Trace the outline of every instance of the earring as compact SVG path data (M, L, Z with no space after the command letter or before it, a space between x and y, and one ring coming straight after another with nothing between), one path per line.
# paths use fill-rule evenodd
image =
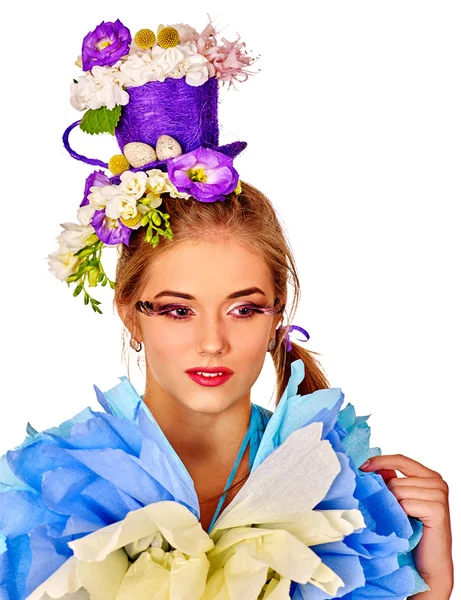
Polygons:
M275 347L276 342L275 338L272 338L269 343L268 347L268 351L272 351Z
M135 338L131 337L130 342L130 347L136 351L137 352L139 352L142 348L142 343L137 341Z

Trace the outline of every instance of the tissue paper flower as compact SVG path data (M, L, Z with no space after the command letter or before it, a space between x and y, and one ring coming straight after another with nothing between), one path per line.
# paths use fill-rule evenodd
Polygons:
M316 422L293 432L284 443L268 456L252 473L243 487L219 518L210 534L216 546L208 553L211 577L203 600L220 598L229 600L246 597L257 599L267 581L271 569L280 579L279 586L290 580L304 584L309 583L333 597L344 582L310 546L342 540L347 535L366 526L353 496L354 475L344 459L340 459L328 441L321 440L323 422ZM313 510L333 487L335 494L341 497L343 506L338 510ZM279 598L290 598L285 594Z
M45 594L54 598L68 598L68 594L84 590L88 593L90 598L126 600L169 600L173 598L192 600L200 600L205 588L209 564L205 553L213 547L213 543L196 518L187 508L175 502L164 501L151 504L129 513L123 521L115 523L68 544L75 554L29 596L27 600L42 600Z
M421 537L422 523L416 519L409 519L379 474L358 472L365 459L381 451L368 448L369 430L365 417L356 417L351 405L340 411L344 396L338 387L302 396L295 394L304 376L304 364L300 359L291 364L292 372L283 395L273 414L264 416L249 479L219 517L208 535L201 528L198 500L191 477L140 396L126 378L108 392L95 391L105 413L86 409L58 427L39 433L28 424L28 436L23 444L0 459L0 600L23 600L43 586L48 590L42 600L58 597L64 581L68 600L115 599L108 592L118 585L118 600L142 597L142 586L163 590L170 588L170 598L185 600L182 586L187 579L197 595L204 585L203 599L235 600L240 589L252 589L250 600L320 600L334 597L355 600L384 597L399 600L428 589L416 570L411 553ZM139 520L171 503L175 507L138 528ZM110 571L111 583L99 594L98 585ZM173 515L177 527L162 526ZM82 588L82 583L98 590L91 595Z

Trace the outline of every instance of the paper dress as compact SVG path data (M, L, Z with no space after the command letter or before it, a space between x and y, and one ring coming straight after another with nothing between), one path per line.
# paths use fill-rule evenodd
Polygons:
M75 600L249 600L398 599L429 589L415 567L411 552L422 536L422 522L408 517L380 475L357 470L366 459L382 452L369 446L370 431L366 417L357 417L351 403L341 408L345 398L340 388L323 389L307 395L297 395L298 386L304 377L304 363L298 359L291 364L291 377L274 413L258 407L258 447L252 449L251 474L231 503L223 510L209 532L202 530L199 505L192 479L145 404L126 377L105 394L95 387L102 413L87 408L58 427L38 432L28 425L26 441L0 459L0 600L67 598Z

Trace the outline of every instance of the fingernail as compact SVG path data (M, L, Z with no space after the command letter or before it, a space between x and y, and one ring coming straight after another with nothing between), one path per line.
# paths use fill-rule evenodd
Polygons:
M364 462L359 468L361 469L366 468L369 464L370 466L370 460L368 460Z

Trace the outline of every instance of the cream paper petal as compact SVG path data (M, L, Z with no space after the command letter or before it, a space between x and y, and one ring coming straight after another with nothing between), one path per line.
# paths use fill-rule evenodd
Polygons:
M232 527L286 521L294 521L304 518L325 496L335 478L340 471L340 463L329 441L321 439L323 423L315 422L292 433L281 446L274 450L250 476L247 481L218 519L210 534L214 542L218 539L222 530Z
M169 600L170 574L168 570L154 561L148 552L144 552L130 567L124 579L115 600Z
M161 533L159 531L145 537L128 544L124 547L129 557L134 560L143 552L149 548L150 546L162 548L164 550L168 550L168 543L164 539Z
M89 562L77 561L77 575L81 583L82 587L88 591L91 600L114 600L124 577L128 569L129 563L126 553L122 548L109 554L103 561L93 562Z
M77 562L73 555L56 571L29 595L25 600L44 600L48 597L55 599L60 598L66 598L70 595L79 591L81 585L77 576L76 566Z
M320 563L310 581L311 584L321 589L333 597L335 597L339 588L345 586L344 582L333 570L323 563Z
M274 576L271 580L267 586L263 596L261 600L289 600L290 598L289 594L291 585L291 580L283 577L278 581Z
M130 566L117 596L115 600L200 600L205 588L209 564L205 554L187 558L180 552L176 550L170 553L165 553L160 549L156 548L145 552Z
M164 501L151 504L137 510L129 512L124 520L100 529L82 538L73 541L68 544L73 550L77 559L85 561L101 561L111 552L135 541L156 533L160 530L170 544L187 554L199 554L208 550L213 547L213 543L195 516L185 506L173 501Z
M69 559L53 574L32 593L26 600L44 600L48 597L55 599L68 599L73 598L75 593L79 593L85 599L84 590L88 591L86 596L92 600L114 600L119 587L128 567L128 559L124 549L110 554L103 561L94 563L83 563L77 560L74 556Z
M170 595L169 600L199 600L205 591L208 572L209 570L209 560L205 554L187 557L183 554L175 551L173 564L171 568L170 591Z
M232 529L225 532L213 550L208 553L211 575L204 598L206 600L213 598L213 594L234 600L239 600L244 597L257 599L264 587L269 571L273 570L283 579L296 581L303 584L310 582L318 587L335 591L345 583L328 567L322 564L319 556L309 547L285 530L276 530L250 527ZM284 598L282 590L278 591Z
M340 541L345 537L353 532L366 526L362 513L357 509L341 509L337 510L314 510L305 518L296 522L283 522L264 524L262 527L269 529L283 529L289 532L305 544L309 546Z
M63 600L91 600L91 599L87 591L82 588L76 592L71 594L67 594L61 597L62 599ZM52 600L52 597L47 594L46 593L43 597L42 595L42 600Z
M213 574L208 581L206 588L201 600L231 600L228 592L223 569L220 569Z

